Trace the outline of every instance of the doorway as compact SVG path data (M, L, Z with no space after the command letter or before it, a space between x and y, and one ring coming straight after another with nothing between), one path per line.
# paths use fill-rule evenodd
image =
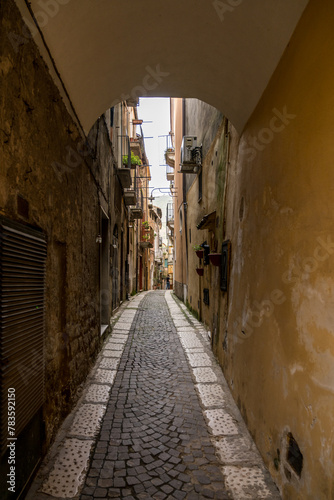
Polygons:
M118 257L118 227L116 223L113 230L112 251L112 309L114 310L118 307L119 303L119 295L118 278L119 274Z
M100 314L101 336L108 327L110 318L109 273L109 219L105 213L101 208L101 231L102 241L100 247Z

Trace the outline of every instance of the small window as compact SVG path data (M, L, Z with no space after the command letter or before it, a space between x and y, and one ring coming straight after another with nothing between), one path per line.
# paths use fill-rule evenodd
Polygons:
M201 169L198 175L198 201L199 203L202 199L202 171Z
M221 270L220 289L223 291L227 291L228 289L229 273L230 253L231 249L231 245L230 240L225 240L222 245L221 262Z

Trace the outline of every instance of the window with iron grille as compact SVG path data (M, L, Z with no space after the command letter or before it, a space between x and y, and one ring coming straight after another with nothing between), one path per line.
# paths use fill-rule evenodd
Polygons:
M198 175L198 201L200 202L202 199L202 191L203 187L202 174L202 169L201 169Z
M228 291L229 271L230 253L231 249L231 245L230 240L225 240L222 245L221 262L221 270L220 287L222 291Z

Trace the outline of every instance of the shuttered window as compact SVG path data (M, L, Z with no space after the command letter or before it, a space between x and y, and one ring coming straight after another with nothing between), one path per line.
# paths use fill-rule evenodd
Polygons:
M7 400L9 387L15 389L16 399L16 437L22 431L43 404L44 398L44 381L45 285L46 243L44 235L40 232L0 217L0 359L1 421L0 436L1 456L6 451L7 429Z

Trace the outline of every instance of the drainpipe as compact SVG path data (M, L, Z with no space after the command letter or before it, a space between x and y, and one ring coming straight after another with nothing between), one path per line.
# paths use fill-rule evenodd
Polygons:
M188 291L188 237L187 214L187 201L186 197L187 193L186 186L186 175L184 172L182 181L183 187L183 198L184 220L185 239L186 253L186 288ZM182 123L183 131L183 136L187 135L186 134L186 100L187 99L183 98L182 107L182 111L183 125Z

